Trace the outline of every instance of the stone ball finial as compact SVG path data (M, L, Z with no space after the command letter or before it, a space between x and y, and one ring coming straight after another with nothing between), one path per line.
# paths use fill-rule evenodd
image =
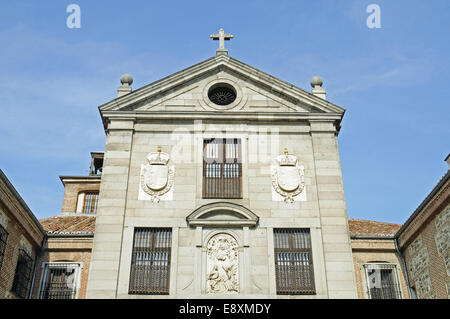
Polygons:
M125 84L131 86L131 85L133 82L133 77L131 75L127 74L123 74L120 78L120 82L121 82L123 86Z
M317 86L322 87L323 83L323 82L322 78L318 76L314 76L311 80L310 85L314 88Z

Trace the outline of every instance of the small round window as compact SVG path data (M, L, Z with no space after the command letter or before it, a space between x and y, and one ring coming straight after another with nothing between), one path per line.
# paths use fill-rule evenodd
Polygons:
M224 106L228 105L232 103L236 100L236 92L234 88L230 85L225 83L221 83L214 85L209 89L208 93L208 97L214 104Z

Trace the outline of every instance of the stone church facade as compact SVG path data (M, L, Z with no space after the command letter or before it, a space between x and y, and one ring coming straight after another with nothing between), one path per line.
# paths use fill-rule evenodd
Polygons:
M450 170L404 225L349 219L347 215L337 140L345 110L326 100L326 92L319 76L312 79L310 93L230 57L223 43L233 37L221 31L211 37L220 41L216 56L134 91L130 74L122 76L117 98L99 107L106 135L105 152L92 152L90 176L59 176L65 189L61 215L41 220L22 229L30 233L19 233L13 221L17 219L5 200L0 201L0 256L14 256L0 267L0 278L11 278L2 288L0 298L32 298L50 299L117 298L362 298L376 299L445 298L449 295L448 219ZM32 227L38 228L40 236L35 242L26 267L16 257L24 248L11 239L31 236ZM14 282L22 282L22 295L17 293Z
M132 77L123 75L118 98L99 107L106 134L106 142L87 292L87 298L182 297L247 297L356 298L356 289L337 140L344 109L325 100L325 93L320 78L314 77L312 94L230 57L222 44L214 57L135 91L131 91Z

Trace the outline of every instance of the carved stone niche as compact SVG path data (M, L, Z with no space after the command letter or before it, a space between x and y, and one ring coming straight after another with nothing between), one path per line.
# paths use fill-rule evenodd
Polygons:
M207 262L206 266L207 280L206 293L220 293L224 294L237 293L239 292L239 249L237 240L231 235L227 233L217 233L208 240L207 247Z
M248 261L249 259L249 228L257 225L259 218L253 212L241 205L224 202L218 202L204 205L193 211L187 218L188 225L196 228L197 266L194 280L197 286L196 290L200 293L214 294L218 297L238 293L245 293L249 284L250 273Z

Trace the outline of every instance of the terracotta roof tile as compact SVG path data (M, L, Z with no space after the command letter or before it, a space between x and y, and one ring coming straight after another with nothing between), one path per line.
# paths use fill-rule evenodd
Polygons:
M96 218L88 216L56 216L39 220L45 231L50 234L94 234L95 224Z
M351 236L360 235L383 236L387 236L394 235L400 229L401 225L397 224L382 222L364 220L354 219L348 219L350 234Z

